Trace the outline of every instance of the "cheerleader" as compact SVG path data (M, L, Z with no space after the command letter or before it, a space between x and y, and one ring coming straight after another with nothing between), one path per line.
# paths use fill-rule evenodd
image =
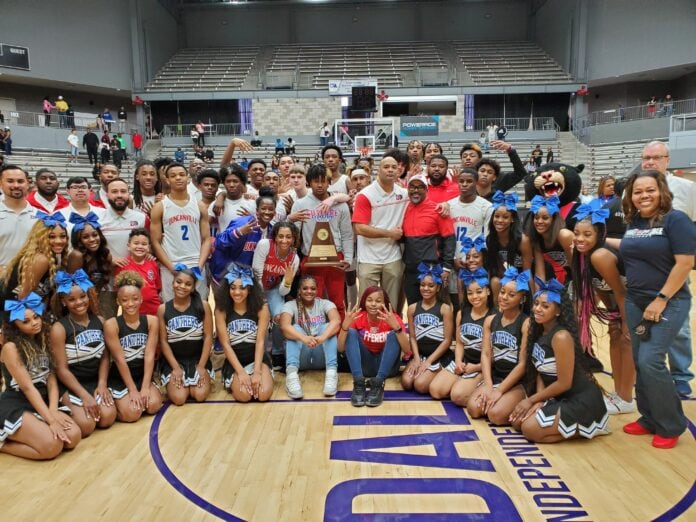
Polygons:
M409 342L412 353L412 357L402 374L401 383L405 390L415 389L418 393L427 394L431 384L440 371L442 362L449 352L452 334L453 322L452 307L440 297L443 282L442 275L443 270L441 265L420 263L418 267L420 283L419 287L421 300L409 306L407 312L408 324L412 328Z
M62 271L58 272L55 282L57 289L54 301L56 316L61 317L51 328L50 335L51 349L58 379L68 389L60 400L64 405L69 407L73 418L81 430L82 438L88 437L97 427L108 428L116 421L116 410L107 383L110 361L108 352L105 348L102 320L96 315L98 308L93 284L83 270L79 269L72 275Z
M530 210L525 220L524 232L530 239L533 250L535 275L543 280L555 278L566 286L570 281L570 270L569 263L572 257L573 233L565 228L565 222L560 213L560 202L557 196L546 198L537 194L532 200Z
M608 324L610 358L615 391L607 394L605 401L609 414L632 413L638 409L632 395L636 374L625 312L626 281L624 264L618 250L605 242L606 232L605 220L611 215L609 209L603 208L600 199L594 199L590 203L579 206L575 215L576 223L574 229L574 249L572 261L574 294L577 298L577 308L581 347L592 355L592 334L590 324L592 316ZM597 301L597 296L605 307L599 308Z
M98 295L106 288L112 273L112 257L108 248L106 239L101 230L101 226L95 213L90 211L85 217L73 212L68 220L74 225L71 232L71 240L72 248L67 261L67 269L70 274L82 268L94 285Z
M270 368L270 359L264 348L266 334L270 319L268 307L264 302L262 289L252 280L252 271L248 268L233 264L230 271L223 278L215 296L216 307L215 312L215 321L218 339L225 353L225 361L222 368L222 380L224 385L238 402L248 402L253 399L264 402L269 400L273 391L273 378Z
M481 372L481 349L483 337L483 327L485 319L492 314L492 299L489 284L488 275L484 269L480 268L473 272L462 270L460 276L466 289L466 300L462 300L462 305L456 319L456 342L454 355L445 367L446 371L438 373L430 387L430 395L436 399L443 399L450 396L453 402L459 406L465 407L471 395L480 384L483 378Z
M601 389L588 371L582 367L582 357L574 330L573 308L566 296L564 285L555 279L545 282L536 278L537 291L534 295L533 318L530 323L527 355L527 380L536 384L535 393L517 403L509 419L515 429L521 430L524 436L531 442L552 443L578 437L591 438L595 436L609 433L607 428L608 416Z
M40 296L45 307L53 293L53 281L58 270L65 269L68 249L67 227L64 217L60 214L49 215L39 211L36 213L37 221L33 226L26 241L20 250L5 268L0 286L4 289L4 299L11 299L23 298L33 292Z
M528 271L518 272L516 268L512 267L507 269L502 280L498 299L499 311L494 315L487 317L484 322L481 362L483 381L471 397L467 404L467 411L472 418L487 416L491 423L497 425L508 424L510 414L514 408L526 395L520 382L525 373L527 338L529 319L522 311L522 307L529 290L529 280L531 275Z
M196 289L196 282L203 278L197 267L190 269L178 262L174 267L176 273L173 283L174 298L158 307L160 342L163 357L161 372L161 383L166 385L168 398L177 406L183 405L189 396L198 402L206 401L211 389L211 384L215 377L210 360L213 340L213 330L212 313L208 303L202 301Z
M298 299L285 303L280 319L280 327L287 340L286 390L290 398L299 399L303 397L303 392L297 371L308 369L326 369L323 393L326 397L336 395L338 381L337 366L337 336L340 326L341 318L336 306L331 300L317 298L317 282L314 276L307 274L300 278L298 288Z
M44 308L41 296L31 292L27 297L17 300L7 299L4 304L4 310L8 313L3 328L5 342L0 353L3 376L7 386L0 398L0 452L35 460L46 460L55 458L65 449L73 449L81 440L80 429L65 412L70 409L59 406L59 394L57 380L51 369L52 363L48 340L48 326L40 318Z
M464 254L459 259L455 259L454 266L459 269L459 276L465 270L470 272L474 272L480 268L484 267L486 257L485 252L487 248L485 236L480 235L476 238L472 239L466 235L466 228L463 228L460 232L461 254ZM461 277L459 277L457 282L458 296L458 302L462 302L466 291L464 287L461 283Z
M494 302L497 306L497 298L500 288L500 280L508 267L515 267L519 271L531 269L533 254L529 237L522 233L518 212L518 197L517 193L507 194L497 190L492 198L493 213L488 225L489 232L486 239L487 253L485 267L490 277L490 287Z
M154 414L162 407L162 397L158 389L152 382L155 355L158 339L158 325L156 317L138 313L142 302L141 289L144 283L142 277L135 272L125 271L116 276L114 282L117 289L117 304L121 307L122 315L108 319L104 324L104 337L113 363L109 377L109 389L115 401L118 420L122 422L134 422L140 419L143 413Z

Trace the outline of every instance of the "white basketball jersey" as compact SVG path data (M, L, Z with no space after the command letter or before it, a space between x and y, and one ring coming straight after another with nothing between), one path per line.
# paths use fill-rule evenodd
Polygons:
M196 199L190 196L187 205L179 206L166 195L162 200L164 209L162 221L163 237L162 245L170 260L174 263L180 262L190 267L197 266L202 246L200 230L200 210Z

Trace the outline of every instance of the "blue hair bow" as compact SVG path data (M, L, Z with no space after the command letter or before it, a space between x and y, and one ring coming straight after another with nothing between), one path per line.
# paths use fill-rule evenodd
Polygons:
M519 272L517 268L513 267L509 267L505 272L502 279L501 278L501 283L503 286L512 281L516 281L516 291L524 291L522 290L530 291L529 282L531 278L531 273L529 269Z
M472 272L466 269L460 270L459 275L460 279L462 280L466 287L475 282L479 284L480 287L489 286L489 281L488 274L486 270L481 267Z
M506 194L501 191L496 191L492 198L493 206L493 211L497 210L501 206L503 206L510 211L517 212L517 207L519 199L516 193Z
M577 209L577 211L574 216L577 221L580 221L591 216L591 223L593 224L606 222L610 215L610 211L606 208L602 208L602 202L598 199L592 199L589 203L580 205Z
M418 280L421 281L427 276L431 277L436 284L442 284L443 280L442 278L443 270L442 266L440 264L436 264L421 262L418 266Z
M5 300L4 310L10 313L9 321L24 320L26 310L29 309L35 312L36 314L41 315L44 309L44 305L40 296L33 292L32 292L23 299L15 300Z
M59 213L53 214L50 215L42 211L36 211L36 217L43 222L45 226L50 228L54 227L58 225L67 230L67 225L65 219L63 215Z
M174 270L178 272L181 271L188 271L192 272L196 280L201 281L203 280L203 275L199 267L197 266L189 268L183 263L176 263L174 266Z
M531 204L530 211L534 214L536 214L542 206L546 206L548 213L552 216L560 211L560 201L558 197L554 195L548 198L538 195L532 199Z
M461 239L461 253L467 253L473 248L475 248L477 252L480 252L487 249L486 241L484 236L480 234L474 241L469 237L465 237Z
M74 224L74 230L79 231L84 229L87 224L91 225L95 230L101 227L99 222L98 217L94 212L90 211L87 215L83 216L74 212L71 213L69 217L69 222Z
M240 279L242 283L242 287L253 286L252 272L250 268L237 265L233 264L228 272L225 276L225 278L229 283L233 283L235 280Z
M547 295L547 300L561 304L561 293L566 289L557 279L553 278L546 282L536 276L534 277L538 290L534 294L535 298L546 291Z
M56 273L55 282L58 293L69 294L73 286L78 286L85 292L94 286L94 285L87 274L83 269L78 269L72 275L64 271L59 271Z

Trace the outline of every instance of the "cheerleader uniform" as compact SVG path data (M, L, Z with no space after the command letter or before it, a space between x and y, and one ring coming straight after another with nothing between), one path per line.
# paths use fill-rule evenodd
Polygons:
M494 317L491 323L491 342L493 350L492 378L494 387L502 382L516 366L518 362L520 345L522 337L522 325L527 317L524 313L520 313L514 321L506 326L502 326L502 312L498 312Z
M559 282L566 287L571 280L571 275L570 270L564 249L557 242L551 247L542 246L542 253L546 269L547 279L551 277L556 278ZM553 272L553 275L551 276L551 271Z
M540 427L548 427L552 425L560 408L560 417L558 425L558 431L565 439L577 434L586 438L592 438L598 435L607 434L608 415L602 392L597 384L593 382L580 366L578 358L576 354L571 388L558 396L547 400L535 416ZM532 361L545 386L549 385L557 380L557 367L552 345L552 338L557 331L566 329L557 324L551 331L541 336L534 345L532 353Z
M239 314L233 310L227 311L227 332L231 347L238 359L247 374L252 374L254 370L256 344L258 329L258 315L253 315L248 311L243 314ZM228 389L231 385L236 371L226 358L221 371L223 385ZM271 360L267 352L264 352L262 361L272 368Z
M592 286L596 289L600 291L611 295L613 303L610 311L618 313L618 306L613 297L613 293L611 288L590 262L590 270L592 281ZM617 267L621 280L625 287L626 283L625 269L623 260L618 250L606 244L601 247L612 253L618 259ZM589 263L589 258L584 261Z
M22 417L25 412L33 413L38 419L43 420L20 389L18 384L3 364L2 369L3 377L7 387L0 397L0 447L3 445L8 436L15 434L22 426ZM48 405L49 400L47 382L50 374L49 357L44 354L38 357L33 367L27 369L32 382L44 401ZM60 406L58 410L70 414L70 409L66 406Z
M478 319L474 320L471 316L472 308L468 306L462 309L461 314L460 328L457 334L464 347L463 362L473 364L480 364L483 334L483 325L486 318L491 314L490 309L485 315ZM457 361L453 358L445 368L454 375ZM463 374L461 378L476 378L481 372L473 372L475 373Z
M422 362L433 353L444 340L444 326L442 314L442 303L438 303L426 311L422 305L422 301L418 301L416 304L413 317L413 323L414 333L419 351L420 361ZM444 358L440 358L429 366L429 371L438 371Z
M118 328L119 342L121 347L132 378L137 388L141 389L144 376L144 363L145 351L149 333L147 315L140 313L138 326L134 329L127 325L125 319L121 316L116 317ZM109 377L109 387L113 397L120 400L128 394L128 389L121 376L117 366L113 363Z
M71 372L86 391L92 396L97 387L99 368L105 347L102 323L97 316L90 316L88 326L83 326L72 321L67 317L62 318L58 321L63 327L66 333L65 348L68 366ZM77 406L83 406L82 400L68 389L68 396L71 403ZM100 396L96 403L101 404ZM64 391L61 387L61 396Z
M197 385L201 377L196 369L201 357L204 343L203 320L195 315L191 304L185 311L181 312L176 309L173 300L165 303L164 318L167 335L167 340L176 359L184 374L183 379L183 386L188 387ZM161 381L164 386L170 381L172 369L165 357L161 360ZM211 380L214 380L215 376L210 359L207 360L205 368L209 375Z

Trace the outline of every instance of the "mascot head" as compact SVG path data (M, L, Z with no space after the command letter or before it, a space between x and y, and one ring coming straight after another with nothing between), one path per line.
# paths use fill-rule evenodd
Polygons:
M525 193L527 200L531 200L535 195L541 195L545 197L558 196L562 206L567 204L577 199L581 191L582 181L580 174L584 170L584 165L580 164L575 167L561 163L549 163L542 166L539 171L526 177L525 182Z

